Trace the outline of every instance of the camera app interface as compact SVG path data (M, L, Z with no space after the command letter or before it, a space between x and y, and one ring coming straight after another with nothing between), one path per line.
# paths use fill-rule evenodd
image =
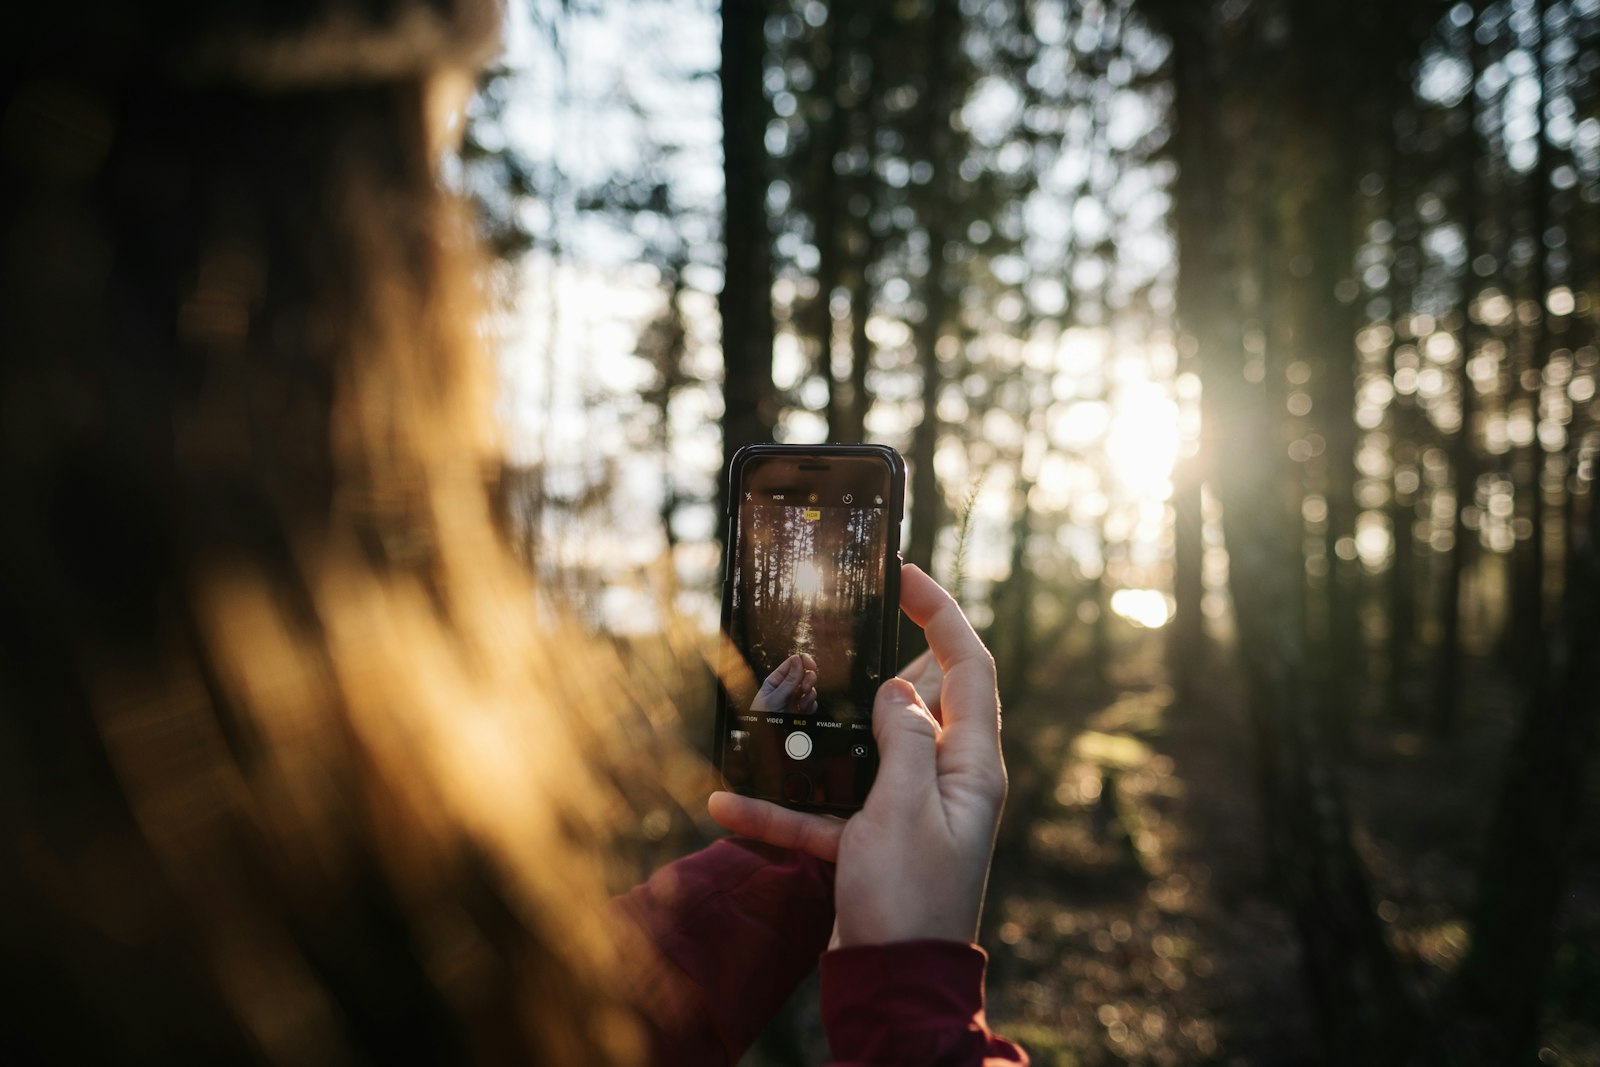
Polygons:
M734 592L734 643L743 650L760 687L755 703L757 711L843 719L870 719L871 703L880 679L884 602L884 507L764 502L743 504L743 534Z

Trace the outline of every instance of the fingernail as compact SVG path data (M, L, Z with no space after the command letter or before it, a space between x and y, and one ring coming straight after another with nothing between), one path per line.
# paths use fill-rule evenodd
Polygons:
M884 683L882 695L890 700L909 705L914 704L918 698L915 688L910 682L903 678L895 677Z

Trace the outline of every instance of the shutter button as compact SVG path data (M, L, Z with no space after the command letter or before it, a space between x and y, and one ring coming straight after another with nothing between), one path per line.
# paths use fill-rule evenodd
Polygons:
M805 733L801 731L794 731L786 738L784 745L786 753L794 760L803 760L811 754L813 746L812 739Z

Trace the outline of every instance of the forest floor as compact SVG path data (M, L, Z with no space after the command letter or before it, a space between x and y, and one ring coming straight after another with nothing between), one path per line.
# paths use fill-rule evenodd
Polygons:
M1157 664L1133 662L1098 697L1087 692L1049 700L1038 694L1007 706L1008 757L1014 785L993 877L984 938L992 957L989 1012L996 1029L1021 1042L1040 1065L1255 1063L1315 1063L1311 1021L1300 994L1293 932L1269 895L1239 694L1218 689L1201 709L1178 706Z
M1099 692L1046 699L1040 690L1006 708L1007 755L1013 783L984 926L991 963L988 1012L996 1029L1025 1045L1037 1065L1085 1067L1113 1064L1245 1064L1261 1067L1323 1063L1293 930L1278 904L1267 867L1243 700L1234 671L1218 659L1200 700L1177 701L1150 641ZM1377 907L1408 977L1425 1003L1468 948L1465 914L1476 879L1477 856L1515 716L1516 699L1487 664L1474 664L1472 717L1454 743L1433 742L1414 724L1361 716L1340 764L1357 828L1356 844L1371 872ZM1541 1063L1600 1064L1600 829L1593 820L1563 920L1563 948L1555 970Z
M1280 1067L1323 1063L1293 930L1275 895L1267 867L1247 724L1236 672L1219 654L1199 700L1180 702L1168 686L1156 634L1118 649L1120 665L1104 683L1047 686L1042 682L1082 674L1042 662L1026 695L1006 701L1004 734L1011 788L990 884L982 937L990 954L989 1017L994 1029L1023 1045L1041 1067L1104 1067L1115 1064ZM1458 741L1443 744L1427 737L1418 724L1360 714L1340 766L1380 912L1402 965L1422 1001L1434 994L1468 947L1464 917L1476 879L1477 857L1516 713L1515 697L1486 663L1471 667L1474 700ZM1540 1061L1551 1065L1600 1065L1600 821L1592 819L1565 912ZM812 978L745 1061L746 1067L813 1064L827 1059Z

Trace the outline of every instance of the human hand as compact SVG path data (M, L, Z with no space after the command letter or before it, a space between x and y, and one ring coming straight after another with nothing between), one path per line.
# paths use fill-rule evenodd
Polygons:
M974 941L1006 785L999 739L999 711L993 660L952 598L920 569L906 564L901 575L902 608L911 621L925 630L932 656L944 676L937 717L906 678L891 679L878 689L872 723L881 756L877 778L862 810L847 820L794 811L763 801L726 792L713 793L709 805L711 816L729 830L776 845L800 849L837 864L835 948L927 938ZM919 677L931 676L931 663L912 663Z
M793 712L797 714L814 714L817 706L817 666L813 657L805 653L796 653L789 656L766 678L751 706L751 711L765 713Z

